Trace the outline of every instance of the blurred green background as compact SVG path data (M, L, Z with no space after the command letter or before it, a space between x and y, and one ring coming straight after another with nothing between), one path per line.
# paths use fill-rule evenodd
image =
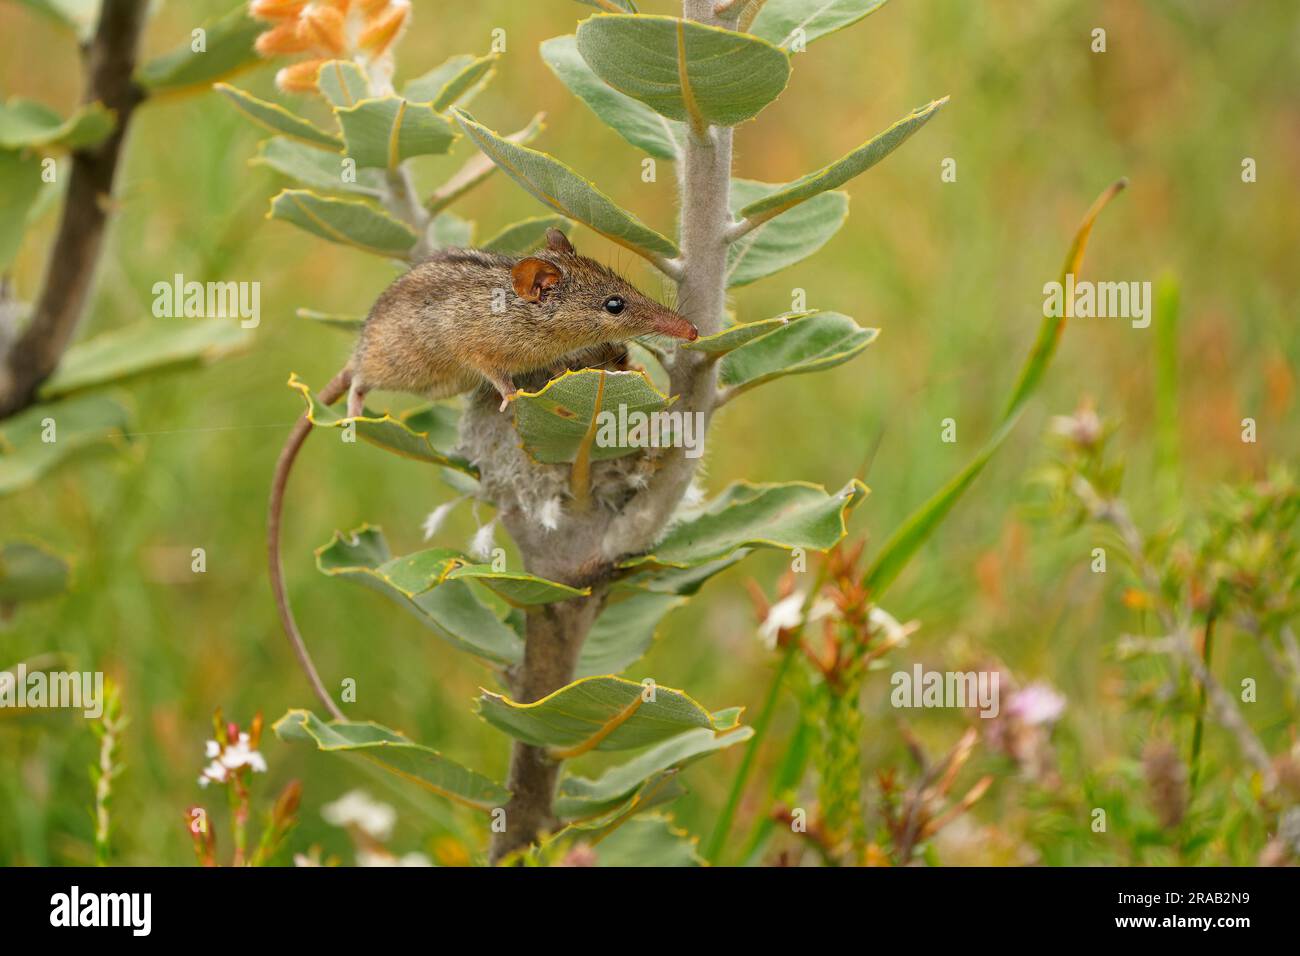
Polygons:
M1097 192L1121 175L1132 182L1094 231L1085 272L1098 279L1180 282L1180 492L1160 495L1154 476L1153 333L1113 318L1074 321L1043 391L1006 447L888 596L888 610L923 627L893 662L941 667L997 658L1024 679L1047 679L1069 697L1065 720L1086 765L1137 754L1155 719L1124 706L1122 672L1102 651L1134 618L1121 605L1120 577L1088 574L1090 534L1065 535L1028 514L1046 419L1093 397L1101 414L1120 420L1127 493L1139 523L1151 530L1204 501L1214 483L1263 475L1268 462L1296 461L1297 227L1300 204L1300 7L1291 0L1256 0L1248 6L1203 0L895 0L870 18L795 55L791 86L768 111L736 133L737 175L785 182L840 156L917 105L950 94L949 107L887 162L850 184L850 220L820 254L734 295L741 321L780 314L800 287L811 307L839 310L883 332L864 356L831 372L769 384L724 410L712 432L706 484L804 479L839 488L879 443L851 532L877 542L972 456L992 426L1041 317L1042 283L1054 278L1074 227ZM248 162L263 135L210 93L153 103L136 117L85 336L148 317L154 282L171 279L260 281L262 320L249 351L200 372L150 380L131 389L142 434L133 454L60 471L40 489L0 502L4 536L33 532L76 559L73 594L23 611L0 634L0 666L53 650L120 681L130 722L114 810L116 862L182 864L192 861L184 811L207 795L196 786L214 707L239 722L314 703L279 631L263 565L264 504L275 456L302 403L284 384L292 370L319 387L350 351L348 336L295 317L296 307L361 314L395 273L384 261L320 241L264 216L279 177ZM383 525L396 553L419 548L422 517L451 495L431 471L378 452L345 455L325 441L308 443L290 491L284 549L292 599L327 680L357 679L355 715L375 719L501 780L509 744L471 714L470 700L491 675L381 597L316 574L310 550L363 521ZM567 0L416 2L412 26L398 50L399 78L420 74L454 53L487 51L492 28L505 27L509 49L473 113L496 130L514 130L545 109L549 127L534 145L559 156L661 232L673 229L673 175L663 163L656 183L642 182L639 155L575 101L539 59L538 42L571 31L592 10ZM93 738L81 718L0 713L0 864L88 863ZM743 578L753 575L770 593L787 560L761 553L710 583L699 599L667 619L653 651L627 675L686 689L709 707L760 706L773 661L757 641ZM402 810L394 849L483 848L482 824L401 783L266 735L262 805L291 776L304 780L303 826L290 840L351 857L343 833L322 824L317 807L359 784ZM34 96L66 112L82 84L75 45L45 21L9 2L0 4L0 81L5 95ZM707 833L741 753L738 747L691 769L675 815L692 833ZM543 208L500 175L453 208L486 236ZM902 762L885 672L867 680L865 767ZM147 32L146 54L174 47L203 17L231 6L187 1L161 4ZM20 298L37 291L55 219L49 215L24 246L13 275ZM578 228L578 249L629 269L653 293L660 280L625 252ZM988 826L1014 828L1014 794L995 788L976 813ZM921 712L908 717L935 746L956 740L953 715ZM420 187L431 190L470 153L463 141L452 156L421 165ZM1284 733L1263 703L1250 718L1274 747ZM442 534L460 547L475 529L465 508ZM1232 747L1211 729L1211 767L1235 764ZM271 98L273 67L262 67L239 82ZM1259 443L1241 443L1240 420L1257 419ZM190 550L207 549L207 573L190 573ZM1258 183L1241 182L1242 158L1258 161ZM939 441L945 417L958 421L957 444ZM943 158L957 160L957 182L940 182ZM1095 27L1107 30L1107 53L1090 52ZM674 13L669 0L644 0L644 11ZM767 786L765 753L752 797ZM778 740L792 713L778 714Z

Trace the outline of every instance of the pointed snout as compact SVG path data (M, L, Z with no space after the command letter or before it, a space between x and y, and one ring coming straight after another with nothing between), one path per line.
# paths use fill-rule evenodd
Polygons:
M700 337L695 325L673 312L664 312L657 317L654 324L657 333L689 341L695 341Z

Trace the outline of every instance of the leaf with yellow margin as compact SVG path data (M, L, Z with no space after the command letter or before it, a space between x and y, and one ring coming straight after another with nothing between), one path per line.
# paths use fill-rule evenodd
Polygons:
M276 734L284 741L314 743L319 751L358 755L370 759L396 774L456 803L487 811L505 806L511 793L500 784L447 758L435 750L415 743L407 738L374 722L335 721L323 722L308 710L291 710L272 726Z
M525 743L549 748L554 757L565 760L591 750L621 750L651 745L699 727L719 734L738 730L740 707L711 714L682 691L608 676L582 678L537 701L525 705L484 689L478 700L478 713L488 722Z

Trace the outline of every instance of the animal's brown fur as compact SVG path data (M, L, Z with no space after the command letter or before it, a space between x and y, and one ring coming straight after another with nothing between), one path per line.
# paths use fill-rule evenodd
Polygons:
M549 230L546 249L520 259L473 249L444 249L391 284L372 306L351 363L353 376L351 414L359 410L359 398L372 389L402 391L437 399L462 394L487 380L506 398L514 391L513 376L550 368L574 352L651 333L695 338L695 328L674 311L649 298L606 266L578 254L561 231ZM610 314L603 306L611 296L619 296L626 304L620 315Z

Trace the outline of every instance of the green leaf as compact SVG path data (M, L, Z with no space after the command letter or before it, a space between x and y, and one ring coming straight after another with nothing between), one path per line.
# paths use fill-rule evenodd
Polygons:
M320 751L353 754L370 759L398 775L455 802L482 810L492 810L505 805L511 795L504 786L445 757L441 753L413 742L401 735L373 722L336 721L324 722L307 710L291 710L272 726L283 741L314 743Z
M454 114L467 133L485 154L533 196L553 210L586 225L615 242L653 261L679 256L679 250L672 241L650 228L564 164L542 152L510 142L477 123L464 111L455 109Z
M605 12L625 12L634 14L638 12L635 3L631 0L577 0L579 2Z
M354 334L360 331L366 320L366 315L358 315L335 313L328 313L304 308L300 308L295 311L298 317L307 319Z
M126 448L131 418L127 409L117 401L101 395L86 395L56 403L32 405L0 424L0 497L32 485L59 466L92 452ZM44 423L52 419L52 432Z
M47 599L67 591L70 575L70 568L66 560L39 542L16 540L0 543L0 605Z
M819 312L781 325L772 331L724 354L719 365L719 381L722 386L739 393L782 376L804 374L837 366L859 355L877 338L878 330L859 327L851 318L832 312Z
M650 414L664 410L671 404L667 397L656 389L645 374L639 371L615 372L591 369L567 371L536 392L519 392L511 402L523 447L534 460L548 464L572 462L585 450L593 461L607 460L633 453L641 446L619 440L631 437L627 428L621 436L617 427L621 412L631 421L634 413ZM680 413L677 420L678 431L681 426Z
M567 776L561 781L554 806L555 813L562 819L570 820L588 818L617 807L638 790L666 774L673 773L706 755L748 740L753 734L752 728L742 727L731 733L719 735L708 729L696 729L680 734L649 749L628 762L610 768L595 780L579 776Z
M555 75L605 123L631 144L658 158L676 160L679 154L678 137L684 132L680 125L660 115L641 102L614 89L594 73L578 51L575 36L567 35L548 40L541 44L542 57Z
M444 111L453 105L466 105L489 82L497 57L496 53L480 58L467 54L454 55L427 73L407 83L402 92L403 97L413 102L436 103L451 98L442 105L434 107L440 111Z
M475 227L474 223L450 212L441 212L431 219L427 232L429 246L433 249L442 249L451 247L468 248L474 245L473 238Z
M837 188L881 161L924 125L949 99L945 97L919 108L898 121L889 128L839 160L799 179L742 208L740 214L755 222L763 222L828 190Z
M426 103L411 102L395 96L363 100L354 107L335 109L346 143L346 152L361 167L394 169L405 160L417 156L444 154L451 148L458 136L453 124Z
M568 600L591 594L590 588L575 588L523 572L507 571L496 571L490 564L465 564L457 567L447 575L447 580L472 579L487 587L512 606L521 607L538 605Z
M337 532L332 540L316 552L318 570L327 575L348 579L377 591L402 605L438 636L459 649L496 663L510 664L522 659L523 644L518 635L477 599L468 584L462 581L446 580L451 571L459 565L460 555L447 549L431 549L397 558L392 558L381 529L365 526L345 535Z
M93 36L98 19L101 0L19 0L27 7L52 19L61 26L74 31L79 39L84 41Z
M0 150L0 273L6 272L16 257L26 230L28 217L41 193L41 159L34 153Z
M437 465L477 477L477 469L461 456L443 452L434 444L434 440L446 440L445 431L436 434L415 429L411 420L393 417L386 413L380 417L369 411L357 418L349 418L342 412L323 405L316 397L308 385L292 373L288 385L299 391L307 405L307 414L313 425L330 428L344 428L350 423L354 425L356 434L370 443L405 457ZM423 419L414 419L415 423L421 423Z
M224 16L204 24L205 39L203 52L193 51L193 38L189 36L173 50L146 63L137 72L136 80L154 93L212 83L260 61L253 45L258 35L265 29L265 25L254 20L247 13L246 4L241 4Z
M815 313L807 311L787 314L753 322L735 324L714 335L703 337L693 342L679 343L678 348L709 353L720 356L732 351L791 322L804 318Z
M846 535L846 514L866 496L868 488L855 479L834 495L811 483L758 484L738 482L730 486L697 517L677 524L656 546L652 554L636 556L622 562L621 567L633 567L650 563L667 567L688 568L722 558L743 547L771 547L789 550L795 547L823 551L830 549Z
M613 595L592 626L580 654L576 672L578 677L620 673L643 656L652 644L661 621L670 611L686 603L686 598L677 595L644 591L624 596Z
M783 47L791 46L796 29L802 29L805 43L850 26L881 7L886 0L767 0L749 29L751 33Z
M500 54L492 53L481 57L470 59L463 68L450 77L431 99L432 109L442 112L459 103L473 90L480 88L489 81L495 69Z
M848 195L842 192L825 192L806 201L773 220L764 223L732 244L728 251L728 285L732 287L743 286L770 275L815 253L839 230L848 215ZM782 186L738 179L732 182L732 211L743 208L774 192L781 190Z
M66 119L50 108L33 100L15 97L0 105L0 149L13 149L52 147L79 149L94 147L108 137L115 127L115 119L112 113L98 102L80 106Z
M619 580L617 584L617 590L627 589L686 596L695 595L709 579L743 560L752 551L742 549L724 558L687 568L645 566Z
M373 169L357 169L354 182L345 181L344 176L346 158L340 154L331 153L290 138L276 136L261 142L256 155L250 160L250 164L266 166L307 186L317 189L359 194L372 198L382 197L384 191L384 173Z
M123 381L143 374L209 364L247 346L251 341L251 331L240 327L238 317L202 319L147 320L122 329L102 334L73 346L64 356L57 370L40 388L39 396L44 400Z
M442 184L426 202L426 207L432 214L442 210L488 178L498 167L492 160L481 152L475 152L452 177ZM527 126L505 137L511 143L527 143L533 141L544 127L544 113L537 113Z
M357 61L333 59L322 64L317 75L318 86L323 96L335 107L352 107L371 95L369 81L363 67Z
M1038 337L1024 364L998 427L972 461L907 518L882 547L864 576L864 584L876 602L915 554L946 517L1014 428L1029 399L1037 389L1054 355L1065 325L1065 317L1045 316L1041 322ZM1066 275L1079 275L1088 239L1097 217L1110 200L1127 184L1122 179L1107 189L1092 205L1077 232L1066 257L1059 281L1064 285Z
M280 133L317 147L333 151L341 150L344 144L339 138L320 129L311 123L293 114L278 104L262 100L242 90L224 83L217 83L214 88L231 102L238 109L257 124L275 133Z
M612 15L591 17L580 24L577 33L577 49L595 74L615 89L642 102L669 119L686 122L698 133L708 125L734 126L754 117L784 91L790 72L789 56L769 43L749 35L670 17Z
M525 743L552 748L552 755L558 759L567 759L593 749L606 750L630 749L654 744L700 726L718 734L738 730L739 708L711 714L683 692L660 686L650 686L612 676L582 678L538 701L524 704L484 690L478 700L480 715L491 724Z
M511 224L483 243L482 249L511 256L524 256L540 247L545 237L546 231L551 228L568 229L571 225L569 220L561 216L544 216L527 219Z
M594 847L597 867L696 867L705 865L698 852L698 840L683 829L676 827L669 818L660 815L637 816L614 829Z
M330 241L386 256L405 258L416 243L417 237L409 227L386 213L364 202L326 197L307 190L287 189L272 199L269 218L283 220Z

